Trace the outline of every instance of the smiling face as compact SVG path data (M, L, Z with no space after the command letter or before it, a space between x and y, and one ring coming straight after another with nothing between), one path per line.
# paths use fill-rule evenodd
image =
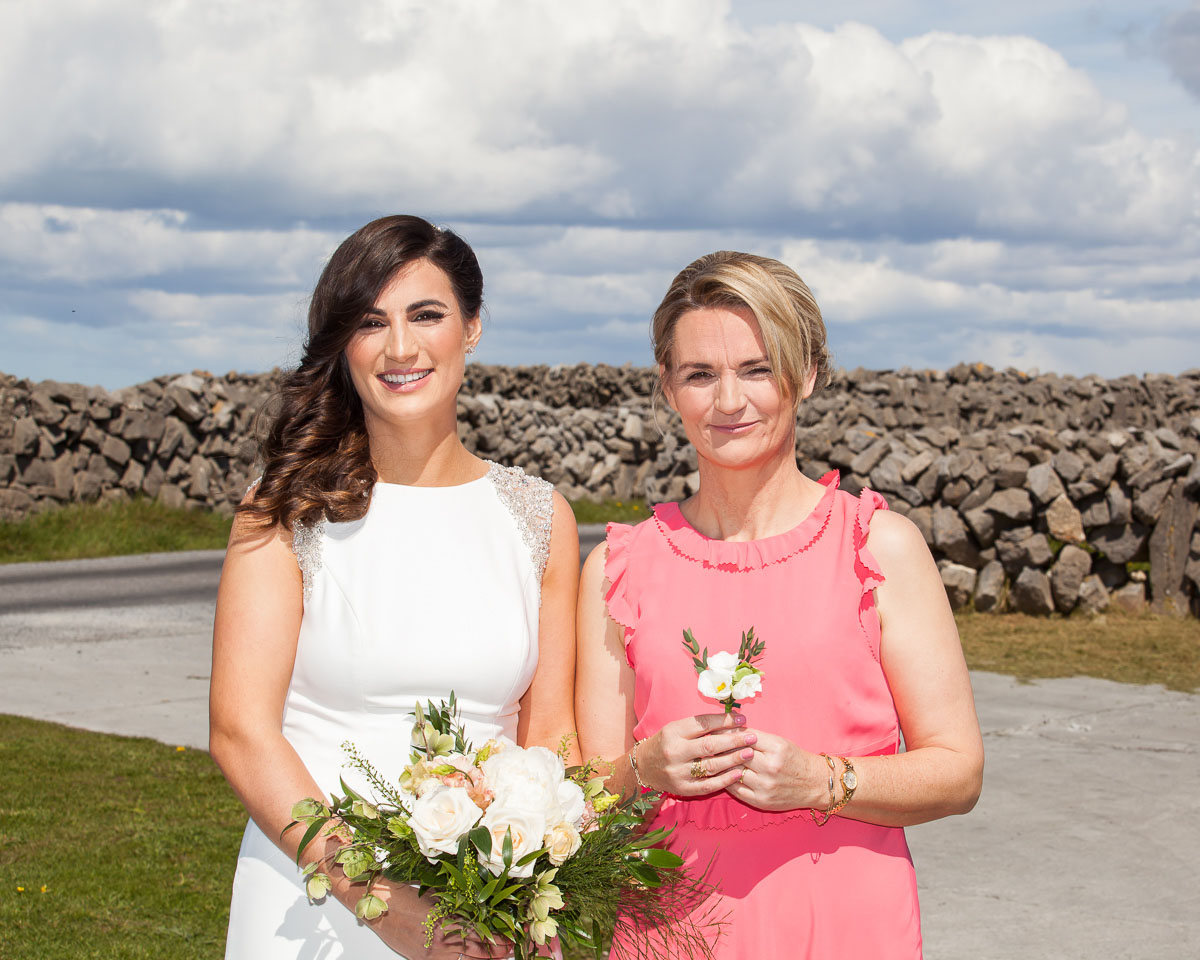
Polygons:
M663 391L672 407L680 414L686 434L703 461L735 470L759 465L794 446L794 407L781 390L770 366L758 322L750 310L742 306L700 308L682 314L675 325L670 369L661 369ZM812 389L807 383L804 396Z
M481 331L480 317L464 317L447 274L423 258L401 269L390 279L365 315L344 351L352 382L361 400L368 433L439 416L454 418L456 395L462 383L466 350L478 341Z

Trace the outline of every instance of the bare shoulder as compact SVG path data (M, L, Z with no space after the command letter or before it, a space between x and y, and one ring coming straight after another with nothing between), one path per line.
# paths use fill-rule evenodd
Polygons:
M871 516L866 546L883 567L909 563L930 555L923 536L913 522L901 514L886 510L878 510Z
M598 589L603 583L605 579L605 565L607 558L607 542L603 540L590 551L583 565L580 578L581 590L588 588Z

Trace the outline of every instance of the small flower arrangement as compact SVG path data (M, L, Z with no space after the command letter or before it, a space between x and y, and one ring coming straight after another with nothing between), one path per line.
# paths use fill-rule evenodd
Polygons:
M702 651L690 629L683 630L683 643L691 654L698 677L697 688L703 696L715 699L722 703L728 716L734 708L739 708L742 700L751 699L761 692L762 672L753 665L765 650L765 642L757 640L752 626L748 631L743 631L737 655L724 651L719 651L710 655L706 646Z
M669 831L643 829L655 795L625 801L606 790L594 763L566 769L561 755L542 747L522 748L504 738L490 740L477 750L464 739L453 692L448 702L415 709L410 761L395 785L388 784L351 743L343 744L351 766L362 773L379 798L368 800L341 781L345 796L332 796L329 804L310 798L295 804L288 828L305 825L300 851L323 831L344 841L335 854L303 866L309 900L322 899L331 889L330 860L353 882L365 884L354 913L368 921L386 912L387 903L370 891L379 878L416 885L436 901L426 919L427 947L439 923L452 933L472 933L492 943L510 940L518 960L533 956L552 939L602 955L618 924L630 930L613 940L614 956L651 957L658 950L643 933L648 926L656 929L658 940L685 956L711 957L710 941L720 923L683 919L685 907L707 896L712 887L683 871L681 858L661 846Z

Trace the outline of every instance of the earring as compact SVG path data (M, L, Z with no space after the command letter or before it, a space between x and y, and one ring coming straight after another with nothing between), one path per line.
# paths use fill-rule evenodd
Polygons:
M476 348L474 344L467 346L465 352L468 356L474 353Z

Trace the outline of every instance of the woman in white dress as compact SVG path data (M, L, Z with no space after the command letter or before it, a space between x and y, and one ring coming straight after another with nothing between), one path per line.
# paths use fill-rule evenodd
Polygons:
M574 728L572 705L578 541L570 506L543 481L478 459L465 449L457 434L456 401L467 355L479 340L482 279L474 253L461 238L413 216L375 220L347 239L332 256L313 294L303 361L281 386L277 418L264 445L264 474L238 510L223 570L216 612L210 707L210 752L250 813L234 881L226 957L235 960L505 957L507 948L437 932L428 950L422 923L432 904L408 887L384 883L374 889L389 907L376 921L359 922L351 910L363 891L334 868L332 892L318 905L307 902L296 861L300 830L281 835L296 801L340 791L338 778L367 789L344 763L343 741L350 741L390 780L398 775L409 754L410 714L417 702L457 695L467 733L478 745L495 734L555 749ZM305 862L336 850L338 839L321 836L303 852Z

